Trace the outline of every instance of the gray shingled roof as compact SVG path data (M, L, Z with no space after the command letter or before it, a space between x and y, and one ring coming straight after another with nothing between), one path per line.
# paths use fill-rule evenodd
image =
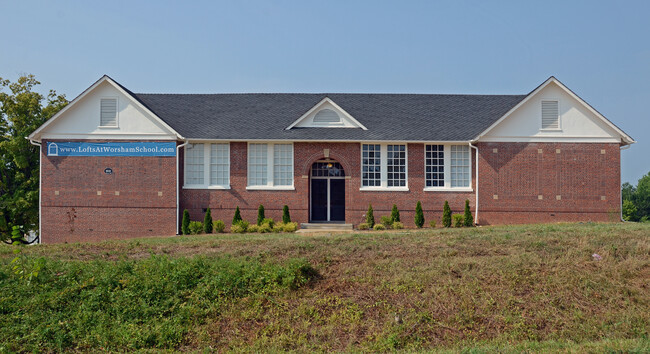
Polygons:
M525 95L447 95L425 94L271 94L134 94L135 98L145 105L180 134L186 138L215 139L237 139L250 140L257 139L386 141L390 140L423 141L469 141L486 129L527 96ZM355 128L301 128L285 129L325 97L329 97L368 129L364 130Z

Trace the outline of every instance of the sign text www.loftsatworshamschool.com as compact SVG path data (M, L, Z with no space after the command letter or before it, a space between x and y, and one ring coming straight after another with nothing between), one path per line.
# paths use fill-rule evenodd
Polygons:
M47 142L47 156L176 156L176 146L175 142L112 142L98 143L76 142Z

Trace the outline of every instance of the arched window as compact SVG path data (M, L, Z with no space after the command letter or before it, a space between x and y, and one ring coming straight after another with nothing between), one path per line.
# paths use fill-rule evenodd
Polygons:
M330 109L322 109L314 116L313 121L315 123L340 123L341 119L339 115L334 111Z

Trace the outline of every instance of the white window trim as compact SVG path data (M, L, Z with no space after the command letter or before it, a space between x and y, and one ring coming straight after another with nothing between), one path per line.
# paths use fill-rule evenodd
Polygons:
M120 127L119 114L119 97L117 96L101 96L99 102L99 121L98 128L101 129L119 129ZM116 125L114 126L105 126L101 125L101 101L104 99L115 99L116 101Z
M373 143L369 142L360 143L360 191L409 191L408 154L408 144L400 142L377 142ZM405 181L405 186L394 186L390 187L388 186L387 157L387 145L405 145L405 168L406 172ZM363 186L363 145L380 145L380 186Z
M561 115L562 109L562 102L559 98L548 97L539 99L539 126L541 132L562 132L562 113ZM558 128L543 128L542 125L543 124L542 119L543 119L542 114L542 101L556 101L558 104Z
M247 161L246 165L247 171L246 173L247 177L247 183L246 190L295 190L295 148L293 142L273 142L256 141L247 143ZM258 185L252 186L248 185L249 177L250 147L251 144L267 144L267 185ZM291 170L292 176L291 180L293 184L289 185L274 186L274 145L278 144L283 145L286 144L290 144L292 148Z
M206 189L223 190L227 190L231 189L230 183L230 179L231 173L230 174L231 161L230 147L229 145L228 162L228 185L211 185L210 182L211 178L210 174L211 170L211 144L231 144L228 142L218 142L220 143L201 141L194 141L189 144L203 144L204 152L203 160L204 166L204 184L187 184L185 178L187 170L187 158L185 158L186 154L184 154L183 165L184 163L184 172L183 176L184 182L183 189Z
M473 192L472 183L473 183L472 170L473 167L472 162L472 149L469 147L469 187L451 187L451 145L467 146L467 144L451 144L429 143L425 143L423 147L424 159L423 158L424 172L424 186L423 191L430 192ZM441 187L426 187L426 145L444 145L444 182L445 186Z

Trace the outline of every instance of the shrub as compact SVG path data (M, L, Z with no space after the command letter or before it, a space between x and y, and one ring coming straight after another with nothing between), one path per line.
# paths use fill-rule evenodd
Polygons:
M238 223L242 221L242 218L240 214L240 210L238 206L237 205L234 216L233 217L232 223L233 225Z
M284 223L283 230L285 232L295 232L298 228L298 224L295 222L287 222L289 223Z
M454 227L461 228L459 227L463 227L464 221L464 216L461 214L455 214L452 216L453 220Z
M387 228L391 228L393 223L393 221L391 217L387 216L383 216L379 219L381 220L381 224L385 226Z
M231 225L231 232L236 233L246 233L249 227L249 223L248 222L244 220L240 220L240 221L236 223Z
M436 226L436 222L435 220L431 220L429 224L431 228L435 228Z
M282 222L285 224L290 223L291 221L289 210L289 207L286 205L284 205L283 209Z
M399 211L395 203L393 206L391 212L391 218L393 222L400 222L400 216Z
M444 207L443 208L443 212L442 223L444 227L451 227L451 223L452 221L451 217L452 213L451 209L450 209L448 201L445 201Z
M417 228L421 228L424 224L424 218L422 206L420 201L418 201L416 205L414 222Z
M277 224L276 222L272 228L272 232L277 233L283 232L285 224L282 222L278 222Z
M191 232L189 228L190 220L189 212L186 208L183 213L182 223L182 227L181 228L182 234L187 235Z
M370 228L374 227L375 223L375 222L372 205L370 204L369 203L368 213L367 211L366 218L366 222Z
M465 202L464 217L464 226L467 227L472 227L473 225L473 218L470 209L469 204L469 200L466 200Z
M398 221L394 221L392 225L393 229L403 229L404 227L403 223Z
M267 224L271 227L269 228L273 228L273 227L275 223L273 219L271 218L264 218L262 221L262 226L263 224Z
M385 230L387 228L383 225L381 224L377 224L373 226L373 229L377 231Z
M260 204L260 206L258 208L257 225L261 225L263 221L265 218L265 211L263 205Z
M260 226L257 225L257 224L253 224L249 226L248 225L247 232L251 233L255 233L259 232Z
M273 231L272 225L271 227L268 223L262 223L262 224L258 226L258 232L261 233L269 233Z
M367 223L361 223L358 225L358 229L361 230L368 230L369 228L369 224Z
M203 229L206 234L212 233L213 229L213 221L211 215L211 211L209 207L208 207L206 212L205 215L203 225Z
M225 229L225 223L221 220L216 220L213 224L214 231L218 233L223 233Z
M190 233L194 235L202 233L203 229L203 223L198 221L191 221L189 224L188 228Z

